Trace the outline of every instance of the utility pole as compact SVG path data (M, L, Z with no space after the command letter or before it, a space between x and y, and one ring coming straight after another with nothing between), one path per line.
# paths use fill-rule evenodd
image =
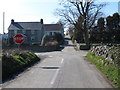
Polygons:
M5 34L5 12L3 12L3 34Z
M120 0L118 3L118 12L120 15Z

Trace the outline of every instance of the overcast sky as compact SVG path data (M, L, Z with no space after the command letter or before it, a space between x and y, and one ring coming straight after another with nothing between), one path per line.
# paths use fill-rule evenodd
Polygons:
M5 12L5 32L7 32L7 28L8 28L11 22L11 19L13 19L17 22L25 22L36 21L40 21L41 17L42 19L43 17L44 23L48 24L49 23L55 23L60 19L56 17L53 14L54 10L59 7L59 3L58 1L60 0L1 0L0 3L0 22L1 20L0 25L0 33L2 33L3 27L3 12ZM107 6L103 10L103 11L105 15L105 16L110 15L111 15L116 12L118 11L118 0L111 0L113 2L110 2L110 0L104 0L109 2ZM102 0L100 0L102 1L104 1Z

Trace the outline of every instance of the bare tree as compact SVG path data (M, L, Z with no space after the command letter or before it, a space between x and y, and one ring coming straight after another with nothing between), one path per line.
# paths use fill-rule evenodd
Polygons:
M88 32L92 27L95 23L95 22L99 17L100 16L102 15L102 12L100 12L101 10L106 4L95 4L95 1L93 0L61 0L60 6L61 5L64 7L56 9L55 13L63 19L61 19L66 25L70 26L68 25L73 25L75 28L75 32L76 32L82 31L84 38L84 42L85 40L86 45L89 45L89 41Z

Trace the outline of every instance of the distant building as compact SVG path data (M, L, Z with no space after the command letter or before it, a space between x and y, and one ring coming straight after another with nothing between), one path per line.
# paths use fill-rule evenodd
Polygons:
M24 43L27 44L36 43L40 43L42 39L44 33L43 28L43 23L41 22L15 22L12 18L11 22L10 27L9 25L8 32L9 40L11 41L16 34L20 34L24 35L25 39Z
M63 37L64 35L64 29L62 25L60 24L44 24L44 34L50 35L54 35L56 33L61 33Z
M120 0L118 3L118 12L120 15Z
M7 40L8 38L8 33L4 33L6 34L2 34L2 38L3 40Z
M8 44L8 34L7 33L5 34L0 34L0 43L4 44L2 45Z
M24 44L26 44L39 43L37 44L41 43L42 39L45 34L50 35L54 35L56 33L62 33L60 34L64 35L64 30L63 25L59 24L45 24L44 25L43 20L42 18L40 22L15 22L12 18L11 23L8 29L8 33L9 41L14 38L12 37L17 34L23 34L25 38Z

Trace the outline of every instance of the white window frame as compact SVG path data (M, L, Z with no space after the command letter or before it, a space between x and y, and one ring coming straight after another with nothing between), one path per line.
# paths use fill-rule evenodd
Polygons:
M48 32L45 32L46 35L48 35Z
M35 40L35 36L32 36L31 39L31 41L34 41Z
M26 34L26 30L22 30L22 33L25 34Z
M55 35L55 32L52 32L52 35Z
M49 35L52 35L52 32L50 32Z
M14 30L14 34L16 35L17 34L17 30Z

